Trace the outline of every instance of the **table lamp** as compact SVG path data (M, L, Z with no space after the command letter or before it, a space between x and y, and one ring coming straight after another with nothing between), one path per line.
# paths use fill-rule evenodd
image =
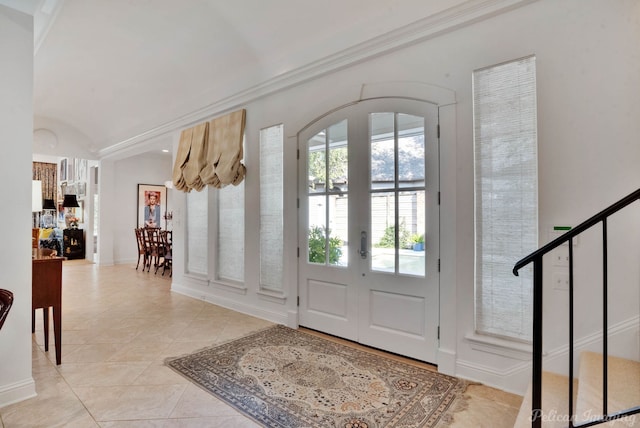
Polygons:
M67 211L65 214L65 223L67 228L71 227L70 226L70 219L75 216L71 213L71 208L79 207L79 205L75 194L64 194L63 207L67 209Z
M44 213L42 217L42 221L43 227L48 228L54 227L54 224L52 211L56 211L56 207L53 199L44 199L43 208Z

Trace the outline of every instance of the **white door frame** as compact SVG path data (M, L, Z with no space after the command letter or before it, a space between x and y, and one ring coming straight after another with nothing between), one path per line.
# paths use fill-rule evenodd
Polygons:
M356 271L358 276L366 274L354 263L350 269L346 272L334 267L329 268L322 266L325 270L324 275L330 274L331 278L322 284L318 280L316 285L320 284L320 289L322 290L323 297L325 308L327 308L331 305L335 304L336 314L330 314L330 325L327 329L329 333L335 334L353 340L358 340L357 326L354 332L352 326L358 324L357 320L354 324L354 318L358 318L363 311L362 309L353 308L353 293L360 293L357 289L353 290L362 279L354 277ZM434 297L429 303L432 312L428 316L430 317L429 322L432 330L429 334L432 341L427 340L428 343L420 343L419 345L434 349L424 354L417 354L409 355L417 358L427 360L436 364L438 344L435 331L437 327L439 331L439 300L438 296L439 288L439 275L433 274L435 266L433 261L429 267L430 271L428 274L430 276L428 287L435 288L431 293L429 297ZM331 111L307 126L298 134L299 138L310 126L315 126L320 121L325 122L336 119L340 117L345 117L342 114L343 108L351 105ZM436 106L435 113L429 113L431 123L427 125L434 131L428 137L435 140L435 153L430 153L429 156L435 157L436 169L439 162L439 158L437 137L435 137L435 128L433 120L437 121L438 114ZM369 333L367 341L375 346L384 347L385 338L374 339L377 334L384 336L384 329L381 329ZM349 236L349 259L355 261L357 250L357 236ZM298 219L300 236L306 236L306 230L302 230L301 223L307 224L300 219L307 218L306 205L303 203L300 208ZM433 260L434 256L438 259L440 251L439 246L439 242L436 238L435 241L431 244L429 256ZM302 287L300 282L302 274L300 274L299 279L298 296L302 298L304 304L308 299L306 288ZM306 263L306 256L307 258L306 248L304 248L300 255L299 263L299 271L304 271L306 276L308 264L304 265L304 269L300 268L300 263ZM309 310L309 308L305 308L304 317L304 323L313 323L313 310ZM434 189L439 192L439 177L427 177L429 179L436 182L431 189L430 198L434 197ZM300 167L299 174L305 178L304 182L300 178L299 183L302 191L306 191L306 171L303 172ZM352 290L345 293L346 286L350 283L352 284ZM332 290L339 288L344 289L332 295ZM406 339L410 339L410 336L414 334L410 332L406 335ZM429 104L420 99L420 104L424 105ZM402 337L401 335L396 343L402 343ZM344 303L345 295L351 296ZM437 220L438 224L433 229L439 229L439 220ZM401 291L396 297L402 298ZM350 139L355 136L350 131ZM397 280L405 281L400 277L396 277ZM399 97L393 97L396 103ZM427 276L422 280L427 283ZM355 296L356 301L360 301L359 297ZM425 135L429 132L425 127ZM299 320L301 317L301 312L299 309ZM364 198L369 197L368 191ZM299 147L303 145L299 140ZM354 199L359 196L353 194ZM390 99L389 104L394 103ZM414 289L421 288L414 286ZM436 211L440 210L436 206ZM437 232L433 235L437 237ZM366 303L366 305L371 305L371 303ZM417 100L412 99L413 103ZM350 228L353 230L353 224ZM380 275L373 272L374 275ZM332 324L335 319L335 325ZM304 144L306 148L306 140ZM359 127L362 128L362 123ZM371 338L374 338L372 342Z

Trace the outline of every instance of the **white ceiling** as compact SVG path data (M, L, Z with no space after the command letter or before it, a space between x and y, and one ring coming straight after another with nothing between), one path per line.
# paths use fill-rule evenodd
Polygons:
M43 34L42 41L36 41L34 95L35 122L60 123L75 129L87 137L87 148L96 153L253 87L373 39L407 27L407 25L465 4L497 3L488 0L137 0L41 0L39 5L48 7L50 27L40 28L36 11L36 31Z

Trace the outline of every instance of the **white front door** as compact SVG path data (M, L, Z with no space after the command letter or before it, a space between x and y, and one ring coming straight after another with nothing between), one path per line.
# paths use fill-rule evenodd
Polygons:
M375 347L436 364L439 311L439 236L437 107L429 103L396 99L381 99L361 102L329 114L311 125L299 134L300 168L299 240L299 321L300 325Z

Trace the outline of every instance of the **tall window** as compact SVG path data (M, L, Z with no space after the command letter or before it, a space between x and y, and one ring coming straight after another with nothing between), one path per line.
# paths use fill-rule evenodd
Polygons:
M269 289L281 290L283 286L283 151L283 125L278 125L260 130L260 284L262 288Z
M208 272L208 238L207 234L208 226L208 189L206 188L201 191L193 191L187 194L187 228L186 232L187 244L186 271L187 273L206 276Z
M474 138L475 162L475 234L476 330L481 333L528 341L532 332L532 270L523 271L519 277L513 276L512 269L516 262L537 248L538 225L537 210L537 139L535 55L522 59L477 70L473 74Z
M216 190L218 211L217 268L216 280L236 282L244 282L244 194L245 182L243 181L237 186L230 185L220 189Z

